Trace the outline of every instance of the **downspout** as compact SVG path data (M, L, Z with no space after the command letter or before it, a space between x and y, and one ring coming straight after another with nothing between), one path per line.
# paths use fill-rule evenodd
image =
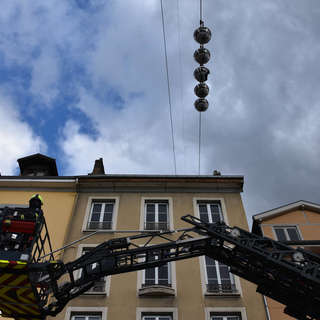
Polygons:
M262 297L263 295L263 300L266 313L267 317L267 320L271 320L271 319L268 306L266 299L266 298L263 294ZM259 222L259 227L262 237L263 235L263 233L262 228Z

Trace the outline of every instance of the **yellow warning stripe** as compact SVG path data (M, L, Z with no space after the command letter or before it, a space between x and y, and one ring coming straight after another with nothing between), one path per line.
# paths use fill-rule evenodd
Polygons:
M10 308L15 310L19 313L21 314L22 309L23 309L30 313L34 314L38 314L40 313L27 306L21 304L21 305L18 306L21 308L16 308L14 305L16 305L20 302L13 299L11 298L7 295L6 294L8 291L12 289L12 288L5 287L1 289L0 290L0 298L4 299L3 304L6 304L4 305L10 304L10 306ZM9 284L12 286L16 286L20 283L24 281L28 278L26 275L20 275L14 280ZM12 306L11 303L15 303ZM35 305L33 306L37 307L39 306Z
M15 261L15 264L11 264L10 261L6 260L0 260L0 268L12 267L14 269L22 269L27 267L27 262L19 261Z

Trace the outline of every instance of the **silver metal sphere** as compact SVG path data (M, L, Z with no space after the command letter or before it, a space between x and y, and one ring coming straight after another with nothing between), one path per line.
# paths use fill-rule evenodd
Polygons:
M208 49L201 47L195 51L194 54L194 58L202 67L202 65L207 63L210 59L210 51Z
M204 83L200 83L195 86L194 91L197 97L198 96L200 98L205 98L209 93L209 88L207 84Z
M194 105L197 111L202 112L206 111L208 108L209 103L208 102L206 99L200 98L195 101Z
M211 39L211 32L209 28L202 26L199 27L199 28L194 31L194 35L193 35L196 42L201 43L199 44L204 44L208 43Z
M207 81L208 77L208 76L210 73L209 69L205 68L207 67L199 66L201 67L196 68L194 72L194 76L196 80L200 82L204 82Z

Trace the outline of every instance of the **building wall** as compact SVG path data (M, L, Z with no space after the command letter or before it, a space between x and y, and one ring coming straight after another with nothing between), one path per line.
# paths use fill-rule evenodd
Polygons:
M267 219L264 219L261 223L261 228L263 235L273 239L278 240L274 231L275 226L279 227L292 226L296 226L301 237L301 240L319 240L320 214L316 212L312 212L311 210L298 209L286 212L281 215ZM284 308L285 306L271 299L267 298L266 297L271 319L272 320L282 320L295 319L283 313ZM319 253L319 246L311 246L304 249L310 250L316 253Z
M80 308L107 308L107 319L136 319L139 315L139 310L147 308L151 310L173 310L178 313L178 318L184 320L207 319L210 310L244 310L248 320L265 320L266 316L262 296L255 292L256 286L240 278L241 295L229 297L219 296L204 296L201 283L201 258L197 257L187 260L175 262L176 272L176 297L138 297L138 272L127 273L110 277L110 295L83 295L70 302L64 310L55 318L69 320L70 310L83 310ZM172 207L174 229L190 227L179 218L186 214L196 214L195 199L220 200L227 216L227 223L231 226L235 225L248 230L245 214L242 204L240 193L144 193L140 192L120 193L80 193L77 201L66 241L66 244L76 240L89 233L82 231L85 217L88 212L90 198L100 199L104 197L117 198L119 203L116 230L139 230L141 226L142 203L144 198L161 199L168 199ZM98 244L111 238L133 235L130 233L108 233L98 234L81 242L81 246ZM74 260L79 252L79 245L76 244L66 250L63 258L65 262Z

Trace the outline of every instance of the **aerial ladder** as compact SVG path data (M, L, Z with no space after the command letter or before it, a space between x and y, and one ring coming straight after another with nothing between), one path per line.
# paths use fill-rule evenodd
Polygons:
M320 257L300 248L296 249L274 240L254 234L237 227L230 227L223 222L209 223L190 215L185 215L181 219L190 224L190 228L175 231L155 232L112 239L102 243L76 260L66 263L54 259L47 228L41 209L27 208L5 208L0 210L0 308L2 316L22 319L42 320L49 316L54 316L61 312L67 303L90 289L101 277L162 266L169 262L205 255L229 266L231 272L257 285L257 292L269 297L285 305L285 313L300 320L320 320ZM23 236L23 240L15 241Z

